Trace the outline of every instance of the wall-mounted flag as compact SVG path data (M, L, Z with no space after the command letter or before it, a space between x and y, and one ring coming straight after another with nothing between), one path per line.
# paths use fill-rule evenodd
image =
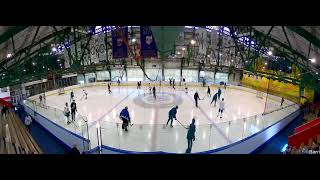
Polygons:
M150 26L140 26L140 32L141 48L141 52L140 50L141 57L145 58L154 57L158 57L158 52L155 40L151 30Z
M113 58L116 59L123 58L127 58L128 56L128 48L125 42L127 42L128 38L128 27L119 27L121 28L116 28L112 30L112 50Z

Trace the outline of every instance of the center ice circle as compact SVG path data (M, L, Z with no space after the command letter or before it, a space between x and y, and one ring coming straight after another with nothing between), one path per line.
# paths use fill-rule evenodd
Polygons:
M154 98L153 94L144 94L136 96L133 101L134 101L134 103L145 108L152 108L156 107L161 108L168 108L173 106L182 104L183 101L181 97L178 95L172 93L162 92L161 92L156 94L156 98Z

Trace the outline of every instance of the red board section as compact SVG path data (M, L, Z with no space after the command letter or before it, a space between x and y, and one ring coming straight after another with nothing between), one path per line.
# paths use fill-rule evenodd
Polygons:
M310 138L314 138L318 135L320 134L320 123L318 123L311 126L308 127L308 128L301 131L289 137L288 142L289 146L299 148L299 147L302 143L307 144ZM317 118L316 120L318 120Z
M296 128L295 129L295 133L298 133L311 127L319 123L320 123L320 118L313 120Z
M12 104L6 101L6 99L9 99L7 98L0 98L0 104L4 106L6 106L11 108L14 106ZM10 97L9 98L10 100Z

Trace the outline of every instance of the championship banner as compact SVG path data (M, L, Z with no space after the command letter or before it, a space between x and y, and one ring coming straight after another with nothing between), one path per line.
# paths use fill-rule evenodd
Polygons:
M140 51L141 57L145 58L152 57L158 57L158 52L155 40L151 30L150 26L140 26L140 33L141 45L141 49Z
M127 26L125 27L117 28L113 30L112 31L112 49L113 59L126 58L128 57L128 48L126 44L126 42L128 39L128 28Z

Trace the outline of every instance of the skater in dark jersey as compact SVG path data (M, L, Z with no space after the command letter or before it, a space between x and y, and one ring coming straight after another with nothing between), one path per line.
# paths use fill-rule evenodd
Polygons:
M218 98L220 101L221 92L222 94L220 87L218 90L217 96L218 94Z
M109 94L112 93L111 88L111 83L108 83L108 90Z
M198 100L200 100L199 95L197 92L194 94L194 98L195 102L197 108L198 106Z
M207 94L210 98L211 97L210 86L208 86Z
M155 85L152 89L153 93L153 96L156 100L156 90Z
M193 117L192 121L193 122L189 125L187 134L187 138L188 146L186 152L187 153L191 153L192 145L193 141L195 141L195 135L196 129L195 124L195 120Z
M178 106L177 106L173 108L169 111L169 118L166 124L168 125L169 121L170 123L171 121L170 126L173 127L172 122L173 124L173 118L178 119L176 117Z
M215 93L210 104L212 104L214 100L215 103L214 106L216 106L217 98L218 94L216 93Z

